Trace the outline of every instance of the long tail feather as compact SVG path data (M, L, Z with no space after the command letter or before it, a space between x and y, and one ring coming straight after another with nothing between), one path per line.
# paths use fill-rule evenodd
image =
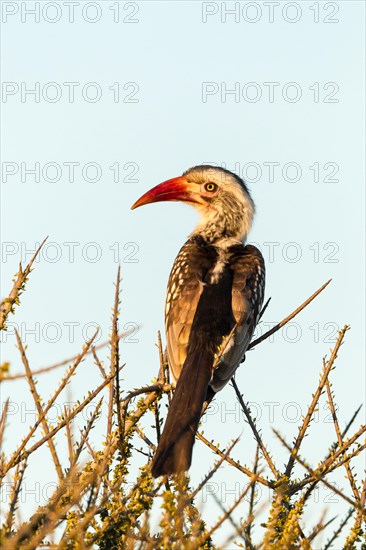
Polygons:
M208 386L212 374L213 356L212 352L202 350L198 352L192 352L188 354L179 377L174 395L170 405L165 425L152 465L152 473L154 477L186 471L190 467L195 436L201 415L203 404L206 398Z

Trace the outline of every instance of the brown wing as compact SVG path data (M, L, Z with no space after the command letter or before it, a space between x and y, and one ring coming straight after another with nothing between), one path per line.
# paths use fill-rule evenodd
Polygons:
M188 344L197 308L204 286L204 281L207 273L215 262L217 255L213 247L205 246L201 238L190 238L181 249L173 265L168 283L165 314L167 350L169 365L175 382L178 378L187 355Z
M232 254L228 264L233 273L232 292L232 312L237 326L229 341L225 339L223 343L225 350L214 374L211 385L214 391L219 391L230 379L239 365L243 360L257 323L263 302L265 281L265 268L263 256L257 248L251 245L243 247L239 245L231 248Z

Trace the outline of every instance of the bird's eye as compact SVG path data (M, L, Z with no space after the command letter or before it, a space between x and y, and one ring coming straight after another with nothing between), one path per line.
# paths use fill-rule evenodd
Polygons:
M218 187L215 183L211 182L209 182L204 185L204 189L208 192L212 193L216 191L218 188Z

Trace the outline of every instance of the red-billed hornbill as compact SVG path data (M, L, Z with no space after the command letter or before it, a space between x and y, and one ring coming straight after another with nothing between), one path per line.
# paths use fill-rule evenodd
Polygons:
M180 251L174 263L168 282L165 313L168 362L176 387L162 434L152 464L152 472L155 477L166 474L174 474L189 469L195 436L205 401L210 402L215 394L225 386L243 360L255 328L263 302L265 278L264 260L259 250L251 245L244 245L251 227L255 208L247 187L241 178L227 170L206 165L190 168L183 175L164 182L150 190L134 203L133 208L159 201L182 201L193 205L201 215L199 223Z

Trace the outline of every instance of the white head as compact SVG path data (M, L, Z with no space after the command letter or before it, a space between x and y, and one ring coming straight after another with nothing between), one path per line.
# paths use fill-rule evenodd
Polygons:
M184 172L182 176L163 182L146 193L134 204L132 208L153 202L168 200L177 200L192 204L200 213L202 218L192 234L199 234L209 242L214 242L227 238L244 241L249 233L252 223L255 210L253 201L243 180L233 173L223 168L206 165L199 165L191 168Z

